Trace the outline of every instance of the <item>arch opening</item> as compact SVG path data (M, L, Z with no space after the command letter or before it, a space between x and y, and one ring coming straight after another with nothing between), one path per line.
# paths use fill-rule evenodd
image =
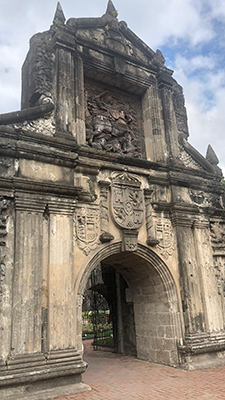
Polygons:
M140 359L153 362L176 366L180 363L177 345L181 338L181 328L178 301L174 280L167 266L154 252L142 245L138 245L138 250L135 252L120 252L120 243L115 243L108 246L107 253L105 248L92 259L86 267L81 277L78 292L81 305L85 284L90 273L95 269L97 265L101 265L102 270L109 267L114 270L115 278L115 285L113 297L117 299L114 305L116 310L116 314L113 331L116 342L114 348L120 353L136 355ZM81 326L78 330L78 345L81 340Z

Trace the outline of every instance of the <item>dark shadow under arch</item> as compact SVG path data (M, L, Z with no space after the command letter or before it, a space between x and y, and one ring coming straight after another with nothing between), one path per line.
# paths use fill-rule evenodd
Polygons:
M97 253L89 262L80 274L77 284L77 320L78 324L77 335L77 344L81 343L82 337L82 321L81 316L82 298L89 275L96 267L101 262L108 263L116 268L125 278L133 294L137 347L137 357L143 359L171 365L179 365L179 356L177 350L177 344L181 341L182 335L178 296L175 283L172 275L169 269L163 260L153 251L142 244L138 244L137 251L133 252L121 252L121 242L115 242L106 246Z

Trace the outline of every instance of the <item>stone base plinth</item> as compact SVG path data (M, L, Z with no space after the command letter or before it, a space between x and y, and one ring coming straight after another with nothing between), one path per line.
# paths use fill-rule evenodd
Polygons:
M186 336L185 341L183 346L179 346L179 351L183 360L183 368L190 370L207 368L211 368L223 365L225 365L225 332L219 333L213 333L191 334Z
M0 398L8 399L12 396L25 396L29 394L67 385L72 385L74 391L75 389L74 385L80 386L81 380L81 374L85 372L87 365L82 359L79 353L73 349L53 351L45 354L38 354L16 355L13 357L8 358L6 364L0 359Z

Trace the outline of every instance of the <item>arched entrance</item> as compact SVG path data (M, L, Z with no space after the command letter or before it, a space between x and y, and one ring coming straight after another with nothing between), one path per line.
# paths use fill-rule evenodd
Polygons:
M171 365L179 365L179 356L177 350L177 344L182 338L180 317L178 299L174 280L167 266L158 255L148 248L139 244L136 252L121 252L121 241L107 246L97 253L89 262L85 269L81 272L77 290L77 342L78 348L81 348L82 338L82 319L81 315L83 294L90 274L98 264L102 262L115 268L123 277L127 282L132 300L134 313L134 319L135 341L137 357L143 360Z

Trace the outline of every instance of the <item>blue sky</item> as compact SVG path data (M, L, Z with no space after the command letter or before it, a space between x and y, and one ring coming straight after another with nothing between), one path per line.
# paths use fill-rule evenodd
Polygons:
M155 51L158 47L165 57L167 66L174 70L174 78L183 86L188 116L190 136L189 140L204 156L209 142L219 157L221 167L225 173L225 1L217 0L115 0L114 4L119 14L117 19L126 21L130 29L134 31L145 43ZM20 71L29 46L29 38L35 33L49 29L52 22L57 2L53 0L0 0L0 109L0 113L20 109ZM107 4L107 0L85 0L81 1L61 0L61 4L67 20L71 17L95 17L104 14Z

